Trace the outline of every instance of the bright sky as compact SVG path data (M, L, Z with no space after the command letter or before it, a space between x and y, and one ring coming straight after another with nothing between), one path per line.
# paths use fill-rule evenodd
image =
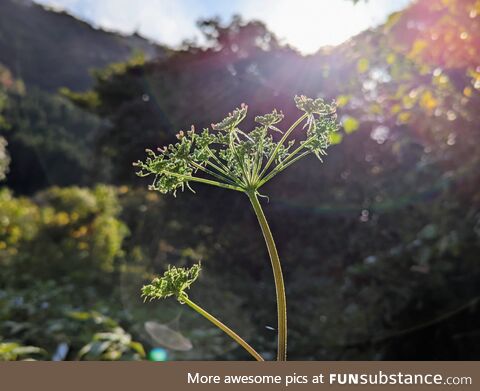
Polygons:
M105 29L131 33L135 31L150 39L173 46L180 44L185 39L191 39L200 35L194 23L200 18L219 16L227 22L232 15L238 13L246 19L259 19L265 22L270 30L285 42L294 46L304 53L313 53L322 46L338 44L369 27L382 23L389 14L405 7L412 0L361 0L355 6L351 0L134 0L34 0L39 3L66 10L77 17Z

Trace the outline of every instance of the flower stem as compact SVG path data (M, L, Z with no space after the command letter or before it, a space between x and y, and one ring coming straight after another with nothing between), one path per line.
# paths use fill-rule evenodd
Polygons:
M297 156L292 159L288 159L288 158L277 166L267 175L259 182L258 187L259 188L274 177L275 176L297 161L301 159L311 153L310 151L304 151L303 153Z
M287 353L287 320L286 297L283 277L280 260L278 254L274 240L264 213L258 199L256 191L252 191L247 193L261 227L271 261L274 276L276 293L278 325L278 342L277 361L286 361Z
M223 331L233 339L240 345L258 361L264 361L264 359L243 339L226 325L209 313L189 299L187 295L183 295L179 298L181 302L186 304L198 313L204 317L212 323Z
M188 176L190 175L184 175L173 172L167 171L163 171L162 173L166 175L169 175L177 177L185 180L186 181L190 181L202 183L233 190L240 191L244 191L243 189L237 186L231 185L229 184L198 177Z
M205 167L197 163L192 160L190 160L190 164L197 169L198 169L220 180L221 181L226 182L230 184L235 186L237 184L236 183L232 181L232 180Z
M287 139L288 137L293 131L304 119L308 117L309 116L305 113L296 121L291 125L289 129L285 132L280 140L277 144L276 147L272 153L266 164L262 170L259 177L263 177L263 176L266 172L275 159L276 158L281 146L282 146Z

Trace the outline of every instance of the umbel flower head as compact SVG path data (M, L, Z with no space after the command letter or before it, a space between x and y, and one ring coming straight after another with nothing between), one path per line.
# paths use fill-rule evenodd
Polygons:
M295 96L294 100L297 108L305 112L309 115L312 115L316 114L323 115L329 114L335 111L335 107L331 105L325 103L323 99L319 98L315 99L309 98L303 95L299 96Z
M240 108L237 108L224 119L218 123L212 125L212 130L223 131L231 131L235 129L241 122L246 117L248 106L243 103Z
M276 131L282 133L279 129L274 126L273 125L277 124L283 120L284 116L282 112L277 112L276 108L270 113L266 114L262 116L256 116L254 121L260 124L269 129L275 130Z
M187 297L185 290L189 289L191 285L195 282L198 277L201 270L201 265L199 263L194 265L190 268L184 268L169 266L162 277L154 278L150 284L143 286L142 291L142 296L145 300L164 299L174 295L179 301L182 301L182 297Z
M151 150L146 150L147 154L145 161L138 161L133 165L138 167L137 176L153 176L153 181L149 188L164 193L175 193L179 189L190 188L190 182L198 182L248 193L255 192L264 184L289 166L310 153L314 154L321 160L330 144L331 133L338 131L335 103L328 104L321 98L314 99L303 96L295 96L295 104L304 114L283 133L277 126L284 118L283 114L275 109L270 113L254 117L259 126L247 131L239 128L247 113L248 108L245 104L234 110L223 120L197 133L194 128L187 132L180 131L177 136L178 142L159 149L155 152ZM303 123L303 138L298 141L288 139L292 132ZM276 141L272 132L278 132L283 134L280 140Z

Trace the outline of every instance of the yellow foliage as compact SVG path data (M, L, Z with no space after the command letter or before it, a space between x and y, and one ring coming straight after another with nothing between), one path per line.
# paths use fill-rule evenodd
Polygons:
M368 71L369 67L369 60L366 58L361 58L357 63L357 71L360 73L364 73Z
M406 95L403 96L402 100L403 108L408 109L414 108L413 107L417 98L416 91L415 94L413 89L412 92L410 94Z
M396 55L393 53L389 53L391 54L388 54L386 58L386 62L390 65L394 63L395 63L396 59Z
M88 233L88 228L85 226L81 226L76 230L72 232L71 236L74 238L78 238L84 236Z
M351 97L350 95L340 95L335 99L338 108L344 107L349 101L350 101Z
M148 194L147 192L146 199L149 201L154 202L158 200L159 198L159 197L157 193L149 192Z
M463 91L463 94L467 97L471 97L473 93L473 91L471 87L465 87Z
M88 243L84 242L79 242L77 247L78 247L79 250L87 250L89 247Z
M434 109L438 106L438 100L432 95L431 91L425 91L422 95L420 99L420 106L425 109L430 111Z
M352 133L357 130L359 126L359 122L356 118L349 116L343 120L343 127L346 133L348 134Z
M409 56L413 58L416 57L422 53L428 45L428 43L426 40L420 39L416 39L418 40L415 40L410 51Z
M330 142L333 146L334 145L341 143L342 139L343 139L343 135L337 132L335 133L331 133L329 136Z
M64 212L60 212L55 215L55 223L60 226L64 226L68 224L69 224L70 220L68 213Z
M123 185L118 188L118 193L120 194L124 194L128 193L129 189L128 186Z
M5 247L11 252L14 247L19 245L21 240L29 240L36 235L38 227L39 217L38 208L32 202L25 198L14 198L8 190L0 190L0 242L4 243Z
M411 113L409 112L401 112L397 117L398 122L401 124L403 124L408 123L411 117Z
M402 106L399 104L395 104L391 107L390 111L392 114L396 114L400 112L402 110Z

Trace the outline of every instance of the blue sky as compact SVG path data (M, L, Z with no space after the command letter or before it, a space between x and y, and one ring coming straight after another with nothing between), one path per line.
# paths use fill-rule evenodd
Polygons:
M225 22L234 14L239 13L246 19L261 19L283 42L293 45L305 53L313 53L322 46L338 44L369 27L382 23L389 14L406 6L411 0L361 0L356 6L349 0L35 0L36 2L59 9L63 9L79 18L106 29L128 33L136 31L150 39L173 46L178 45L185 39L200 38L195 23L197 19L220 15Z

